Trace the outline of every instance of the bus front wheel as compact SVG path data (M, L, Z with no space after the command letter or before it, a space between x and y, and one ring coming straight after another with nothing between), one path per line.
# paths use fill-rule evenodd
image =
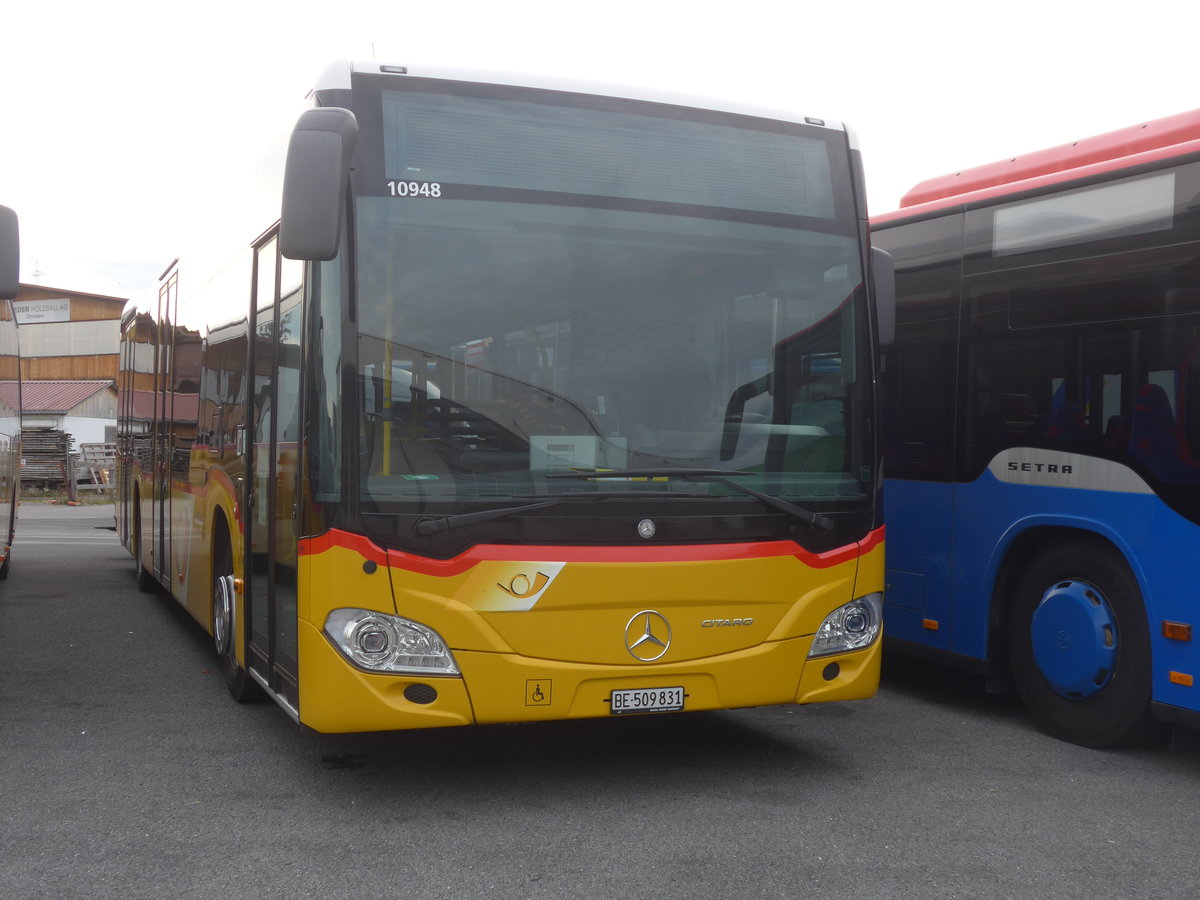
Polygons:
M1134 576L1116 550L1085 539L1058 542L1032 559L1022 573L1009 612L1007 633L1009 662L1012 678L1031 717L1042 730L1058 738L1091 748L1143 743L1157 735L1159 729L1151 719L1151 649L1141 594Z
M256 702L266 697L260 687L241 666L237 658L238 622L235 581L232 558L232 549L222 528L214 547L212 581L212 630L215 646L221 662L222 673L231 696L239 703Z

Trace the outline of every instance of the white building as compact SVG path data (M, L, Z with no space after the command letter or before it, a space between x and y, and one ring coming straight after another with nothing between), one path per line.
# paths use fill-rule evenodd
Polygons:
M76 446L87 443L114 442L116 438L117 392L115 381L107 380L33 381L22 385L22 428L51 428L63 431L74 437Z

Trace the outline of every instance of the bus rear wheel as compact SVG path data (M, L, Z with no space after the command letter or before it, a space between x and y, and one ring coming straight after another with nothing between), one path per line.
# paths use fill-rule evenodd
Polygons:
M1009 665L1014 683L1032 719L1042 730L1058 738L1088 747L1107 747L1143 743L1157 736L1160 729L1151 719L1151 650L1142 596L1132 572L1114 549L1086 539L1058 542L1032 559L1020 577L1009 611L1007 632Z
M221 662L222 673L231 696L239 703L256 702L266 697L261 688L240 665L237 658L238 631L235 577L233 572L232 551L225 529L221 529L214 547L212 579L212 630L215 647Z
M135 493L134 504L134 518L131 539L137 589L143 593L154 593L158 591L159 585L153 576L146 568L143 561L143 542L142 519L140 509L140 497Z

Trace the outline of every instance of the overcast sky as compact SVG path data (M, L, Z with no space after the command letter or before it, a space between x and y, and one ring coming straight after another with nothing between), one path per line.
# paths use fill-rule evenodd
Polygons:
M249 172L265 147L290 125L312 80L334 59L346 58L552 73L579 79L652 85L684 93L725 96L842 121L854 128L864 153L871 211L893 210L908 187L925 178L1200 107L1200 4L1193 0L1144 0L1127 4L1015 0L974 2L841 0L635 0L506 0L391 0L141 2L8 3L0 18L0 203L17 209L22 229L22 282L128 297L146 290L194 232L211 226L199 213L230 177ZM232 236L247 245L255 234Z

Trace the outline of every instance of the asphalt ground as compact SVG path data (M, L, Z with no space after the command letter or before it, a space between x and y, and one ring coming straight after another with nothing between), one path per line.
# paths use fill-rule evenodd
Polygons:
M112 508L50 506L23 503L10 579L0 584L0 898L114 897L399 898L1168 898L1200 895L1196 850L1200 819L1200 741L1187 731L1165 745L1139 750L1093 751L1056 741L1036 731L1013 699L985 694L977 682L951 671L892 660L878 698L856 703L518 726L326 737L296 725L272 703L240 706L228 698L208 636L172 600L136 592L131 562L112 531Z

